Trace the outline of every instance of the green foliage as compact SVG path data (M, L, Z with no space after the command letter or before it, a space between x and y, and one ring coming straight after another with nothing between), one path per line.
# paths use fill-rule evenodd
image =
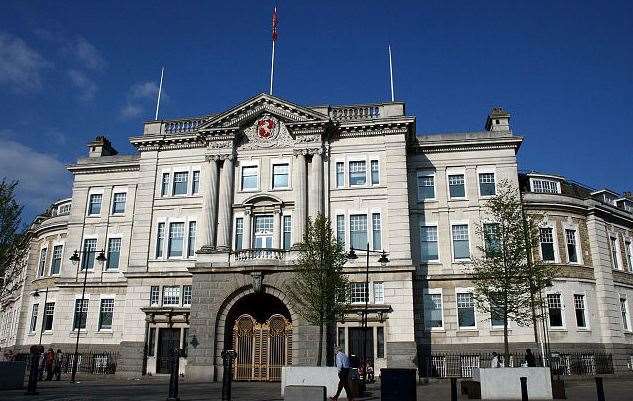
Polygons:
M299 246L299 255L296 267L290 278L285 285L289 300L295 310L308 322L320 327L319 350L317 363L320 367L323 339L323 325L335 325L339 316L343 313L347 304L347 295L348 281L343 272L343 267L346 261L345 251L342 244L335 239L329 219L320 214L313 220L308 219L302 243Z
M479 309L488 313L494 313L504 321L504 343L508 354L508 320L523 326L534 324L539 315L543 301L540 295L541 290L551 285L551 280L556 276L557 270L553 265L534 260L539 240L539 226L543 216L535 214L528 215L524 213L518 188L504 180L499 183L496 195L487 201L483 213L484 223L477 227L477 231L484 239L484 246L478 246L480 256L472 257L472 273L475 299Z
M7 182L5 178L0 183L0 277L5 277L5 274L11 275L11 272L15 270L18 264L21 263L26 254L28 247L28 236L20 231L21 216L23 208L16 199L15 193L18 183L17 181Z

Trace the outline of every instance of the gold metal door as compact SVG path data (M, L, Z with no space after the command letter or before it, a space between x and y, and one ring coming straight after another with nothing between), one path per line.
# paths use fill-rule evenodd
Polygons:
M282 366L291 365L292 345L292 329L291 324L284 316L277 314L273 315L264 323L257 323L251 315L243 314L236 320L233 330L233 341L237 354L234 370L234 380L253 381L280 381Z

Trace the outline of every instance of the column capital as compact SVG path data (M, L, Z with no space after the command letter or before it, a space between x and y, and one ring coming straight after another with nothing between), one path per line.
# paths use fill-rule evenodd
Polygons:
M294 147L293 152L295 156L304 155L304 156L318 154L323 154L324 152L323 148L321 147L311 147L309 148L295 148Z

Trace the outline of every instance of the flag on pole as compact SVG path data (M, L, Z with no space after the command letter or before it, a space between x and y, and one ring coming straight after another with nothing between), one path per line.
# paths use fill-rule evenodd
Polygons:
M276 7L275 6L273 11L272 18L272 40L275 41L277 40L278 34L277 30L278 26L278 16L276 11Z

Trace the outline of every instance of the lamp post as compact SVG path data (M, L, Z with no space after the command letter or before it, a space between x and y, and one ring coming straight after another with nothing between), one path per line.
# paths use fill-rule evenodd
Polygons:
M367 341L368 319L369 284L369 276L370 254L380 254L379 263L384 266L389 260L385 251L370 250L369 241L364 250L352 247L351 245L347 258L353 260L358 258L355 251L366 251L365 291L366 289L365 298L365 304L362 316L361 317L361 326L363 329L363 383L366 383L367 369Z
M46 306L48 295L49 288L47 287L46 286L45 292L45 296L44 303L42 311L43 311L39 338L39 342L38 346L42 344L42 337L44 329L45 322L46 316ZM33 295L34 298L39 298L40 294L38 289L37 288L35 292Z
M73 360L73 365L71 378L71 382L75 382L78 359L78 348L81 329L81 313L84 308L86 284L87 282L88 264L86 261L90 254L96 252L93 250L84 250L79 251L75 250L69 260L76 266L82 259L84 266L80 266L84 271L84 275L80 308L79 313L75 309L75 318L73 324L77 323L77 332L75 348ZM106 259L103 248L96 259L101 265ZM81 252L82 258L78 257Z

